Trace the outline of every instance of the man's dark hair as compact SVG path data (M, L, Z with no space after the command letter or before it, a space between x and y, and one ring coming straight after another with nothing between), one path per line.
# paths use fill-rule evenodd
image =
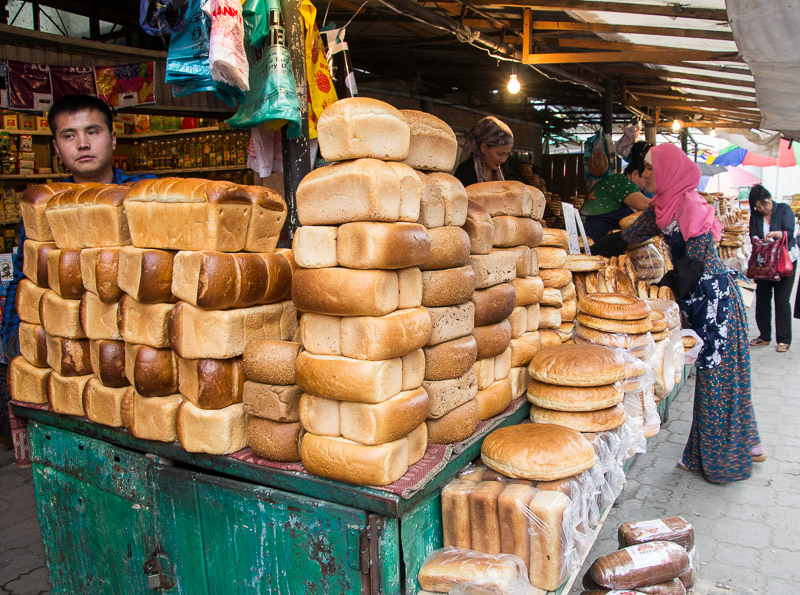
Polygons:
M762 202L772 198L771 194L762 184L756 184L751 187L749 194L749 204L751 212L754 212L758 202Z
M70 115L84 111L95 110L99 111L103 116L110 133L113 129L113 115L107 104L100 99L94 96L78 94L64 96L55 101L48 114L48 123L51 130L54 135L56 134L55 122L57 117L62 114L70 114Z
M628 159L628 163L623 173L626 175L630 175L637 171L641 176L645 169L645 158L648 152L653 146L652 144L645 141L637 141L632 147Z

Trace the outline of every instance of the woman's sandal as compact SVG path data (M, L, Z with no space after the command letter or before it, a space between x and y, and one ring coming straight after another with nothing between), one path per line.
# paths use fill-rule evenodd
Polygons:
M750 342L750 346L765 346L770 344L770 341L763 340L761 337L753 338Z
M776 349L777 352L784 353L788 351L791 345L783 343L779 343Z

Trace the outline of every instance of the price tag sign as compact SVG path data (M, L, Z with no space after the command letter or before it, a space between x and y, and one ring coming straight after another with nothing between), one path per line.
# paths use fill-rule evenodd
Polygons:
M579 234L582 239L586 254L591 254L584 228L579 213L571 203L562 202L562 210L565 222L565 227L568 237L569 254L580 254Z

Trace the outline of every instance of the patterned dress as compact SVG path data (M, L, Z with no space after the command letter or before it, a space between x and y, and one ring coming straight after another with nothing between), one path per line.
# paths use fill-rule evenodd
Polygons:
M693 418L689 438L683 454L683 462L689 470L702 473L708 482L720 484L747 479L752 473L752 447L760 443L751 399L750 358L747 321L741 295L732 273L721 261L709 232L685 241L686 254L691 258L703 262L703 274L698 285L689 297L680 302L681 309L689 318L692 328L705 342L696 364L697 369ZM649 209L625 232L625 239L630 243L642 241L658 233L653 210Z

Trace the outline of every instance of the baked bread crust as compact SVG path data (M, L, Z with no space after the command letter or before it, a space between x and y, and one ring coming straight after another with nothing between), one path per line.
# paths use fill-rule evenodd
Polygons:
M614 333L601 331L582 325L577 325L576 332L577 336L589 342L608 347L628 349L646 346L652 339L647 333L638 334L626 333Z
M568 387L544 383L531 378L527 386L527 397L530 402L540 407L560 411L594 411L611 407L623 401L624 395L624 387L619 383L589 387Z
M542 240L539 246L544 246L555 247L564 249L568 249L568 239L567 232L561 229L545 228L543 230Z
M627 368L622 355L606 347L594 345L563 344L548 347L535 354L529 366L529 373L532 378L546 383L581 387L611 384L625 379L627 375Z
M540 246L535 249L538 257L539 269L550 269L563 268L567 261L567 251L560 247L544 246Z
M624 293L589 293L581 298L578 305L579 312L597 317L616 320L639 320L646 319L651 312L649 305L643 300Z
M602 331L616 333L620 333L639 334L649 332L651 328L651 322L649 318L637 320L614 320L591 315L583 313L577 313L576 320L582 325Z
M625 421L626 415L623 403L618 403L611 407L603 409L590 411L559 411L539 407L535 404L531 404L530 418L535 424L542 423L557 424L582 432L597 432L611 430L621 426Z
M573 255L571 254L566 256L566 261L563 267L572 272L581 272L596 271L605 267L605 259L601 256L597 256L581 254Z

